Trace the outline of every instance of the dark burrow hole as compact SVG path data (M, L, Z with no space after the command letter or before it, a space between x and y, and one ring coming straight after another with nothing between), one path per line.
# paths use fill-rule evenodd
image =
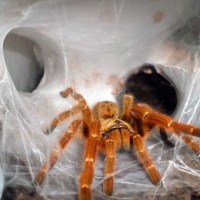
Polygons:
M146 103L151 106L157 110L166 114L170 115L175 111L177 104L177 94L174 83L162 72L158 72L154 66L150 64L145 64L140 67L128 75L125 81L124 87L122 93L130 93L134 95L136 103L137 102L141 102ZM118 98L121 102L121 93Z
M3 48L4 55L5 61L8 71L15 86L18 91L25 92L31 92L37 88L43 76L44 72L44 67L39 64L36 58L34 51L34 49L37 45L35 42L28 38L23 37L18 35L11 31L6 37L4 41Z

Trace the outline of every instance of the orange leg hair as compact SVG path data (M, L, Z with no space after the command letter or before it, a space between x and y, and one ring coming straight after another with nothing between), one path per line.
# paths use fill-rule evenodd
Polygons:
M180 136L179 132L183 132L192 135L190 136L184 136L180 138L187 144L195 151L199 153L200 153L200 143L199 145L191 136L194 136L199 137L200 137L200 128L198 128L192 125L185 124L179 123L175 121L170 117L166 115L155 111L147 105L145 104L134 104L131 111L132 115L133 115L140 119L144 122L151 123L159 126L162 128L168 129L177 135Z
M122 117L121 115L122 120L127 121L125 122L131 123L132 120L130 119L132 118L131 114L131 110L133 106L134 102L134 97L132 95L128 94L124 94L123 96L122 103ZM144 123L144 122L140 120L134 119L132 123L132 125L143 138L147 138L149 134L151 127L149 124L150 123Z
M138 158L142 163L143 165L145 170L149 176L152 181L155 185L159 183L161 179L161 176L159 172L156 168L153 162L148 153L147 149L145 147L143 138L136 132L134 132L132 137L134 149L135 149Z
M132 95L125 94L124 96L123 94L122 104L123 108L122 106L122 114L121 119L129 123L131 119L131 116L130 111L132 107L134 100Z
M98 145L100 137L100 124L97 122L91 122L89 132L89 136L86 147L84 159L84 168L80 176L80 184L79 199L82 200L90 200L92 199L92 195L91 186L93 178L96 159L97 154L98 150Z
M105 141L106 158L105 163L105 169L104 171L106 180L103 182L103 189L104 193L110 196L113 192L114 182L114 178L113 174L115 170L116 156L116 145L112 138Z
M82 119L84 123L84 124L88 125L90 123L91 119L91 112L86 102L86 101L81 94L77 93L71 88L68 88L61 92L60 93L63 98L69 97L67 96L71 95L77 102L78 100L78 105L75 106L70 109L65 111L61 113L55 118L53 119L48 128L44 133L47 134L51 133L58 125L70 116L79 113L77 112L82 112L83 116Z
M130 148L130 134L129 130L125 129L115 129L109 132L109 137L105 137L102 142L100 146L100 150L101 150L106 154L105 165L104 173L105 177L105 181L103 183L103 189L104 193L110 196L111 194L112 196L114 185L114 176L116 160L116 156L117 150L121 148L127 150L127 152Z
M65 132L51 152L50 156L49 157L48 161L45 162L42 166L39 172L36 176L35 179L35 183L38 184L42 184L48 172L54 165L59 158L65 148L69 142L75 135L76 131L82 122L81 120L77 120L73 122L72 122L67 131Z
M82 111L83 116L82 119L85 125L86 123L88 126L91 120L91 113L90 109L87 104L86 101L82 95L76 92L71 88L68 88L63 91L61 92L60 93L63 98L69 97L67 96L71 95L74 99L75 100L79 102L79 104L83 106L81 111Z
M79 104L80 105L77 105L73 107L69 110L65 111L61 113L54 119L52 121L49 126L44 132L46 134L50 134L59 124L72 115L76 114L81 111L82 111L83 107L83 106Z

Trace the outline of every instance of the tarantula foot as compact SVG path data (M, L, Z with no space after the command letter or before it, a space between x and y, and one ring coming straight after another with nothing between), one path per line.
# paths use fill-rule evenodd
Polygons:
M31 184L33 188L34 186L34 188L40 185L38 183L36 180L33 180L32 184Z
M160 184L161 176L158 170L154 167L150 167L148 170L148 173L152 182L155 184L153 185L159 185Z
M35 178L34 183L35 186L40 185L41 185L44 180L46 176L46 174L44 172L40 172L40 174L39 172Z
M103 186L103 190L106 195L111 196L113 192L114 178L112 177L110 177L104 181Z
M49 135L54 131L55 127L52 127L48 128L42 132L46 135Z
M90 187L87 185L83 186L82 186L79 192L79 200L92 200L92 195Z
M72 88L68 88L65 90L60 92L60 95L64 98L68 97L68 95L73 93L73 92Z

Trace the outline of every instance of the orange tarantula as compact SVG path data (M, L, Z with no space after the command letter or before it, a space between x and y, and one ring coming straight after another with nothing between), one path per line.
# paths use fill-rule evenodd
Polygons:
M133 146L139 161L142 163L145 170L151 180L154 184L160 184L161 176L149 154L145 146L144 141L149 135L149 131L153 125L156 125L163 129L166 129L181 137L184 142L196 152L200 153L200 145L194 140L192 136L200 137L200 128L194 127L196 126L179 123L175 121L167 115L160 113L156 111L146 104L134 103L134 97L129 94L124 94L121 110L115 102L106 101L98 102L91 111L86 101L82 95L77 93L72 88L68 88L61 93L62 98L71 95L79 103L73 107L61 113L51 122L50 127L47 132L53 131L59 123L66 119L70 116L79 112L82 112L82 119L74 120L66 131L61 137L53 149L47 161L42 166L35 178L35 183L40 184L43 182L48 172L54 165L59 158L69 142L76 134L77 129L81 127L82 133L86 140L86 144L84 158L84 166L80 176L80 181L79 200L92 200L92 194L91 187L94 171L96 158L98 151L104 152L106 156L105 163L105 168L104 172L105 176L105 180L103 183L103 190L105 194L110 195L112 194L114 186L114 175L116 159L116 151L121 148L128 150ZM190 135L182 135L182 132L190 134Z

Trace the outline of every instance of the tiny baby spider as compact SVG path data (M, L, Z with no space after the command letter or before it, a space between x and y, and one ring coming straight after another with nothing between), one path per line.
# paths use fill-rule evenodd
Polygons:
M79 112L82 112L82 119L74 120L66 131L61 137L51 152L49 158L42 166L35 178L35 183L39 185L44 181L49 170L53 167L72 138L76 136L77 129L81 126L82 134L86 139L86 143L84 157L84 164L83 169L80 175L79 184L80 182L79 197L80 200L92 200L92 194L91 187L97 154L100 150L106 155L104 172L105 178L103 185L103 190L105 194L112 195L114 187L114 176L117 150L121 148L128 150L133 146L139 161L142 163L145 170L154 185L159 184L161 176L149 154L145 146L145 140L149 135L149 131L153 124L171 131L178 136L191 148L200 154L200 145L194 140L192 136L200 137L200 128L194 127L196 126L179 123L175 121L167 115L160 113L156 111L146 104L138 103L134 103L134 97L129 94L123 94L122 107L120 110L117 103L109 101L98 102L91 111L86 101L82 95L75 92L72 88L68 88L59 94L65 98L71 95L79 103L73 107L59 114L51 123L47 133L53 131L59 124L70 116ZM183 132L191 135L181 134Z

